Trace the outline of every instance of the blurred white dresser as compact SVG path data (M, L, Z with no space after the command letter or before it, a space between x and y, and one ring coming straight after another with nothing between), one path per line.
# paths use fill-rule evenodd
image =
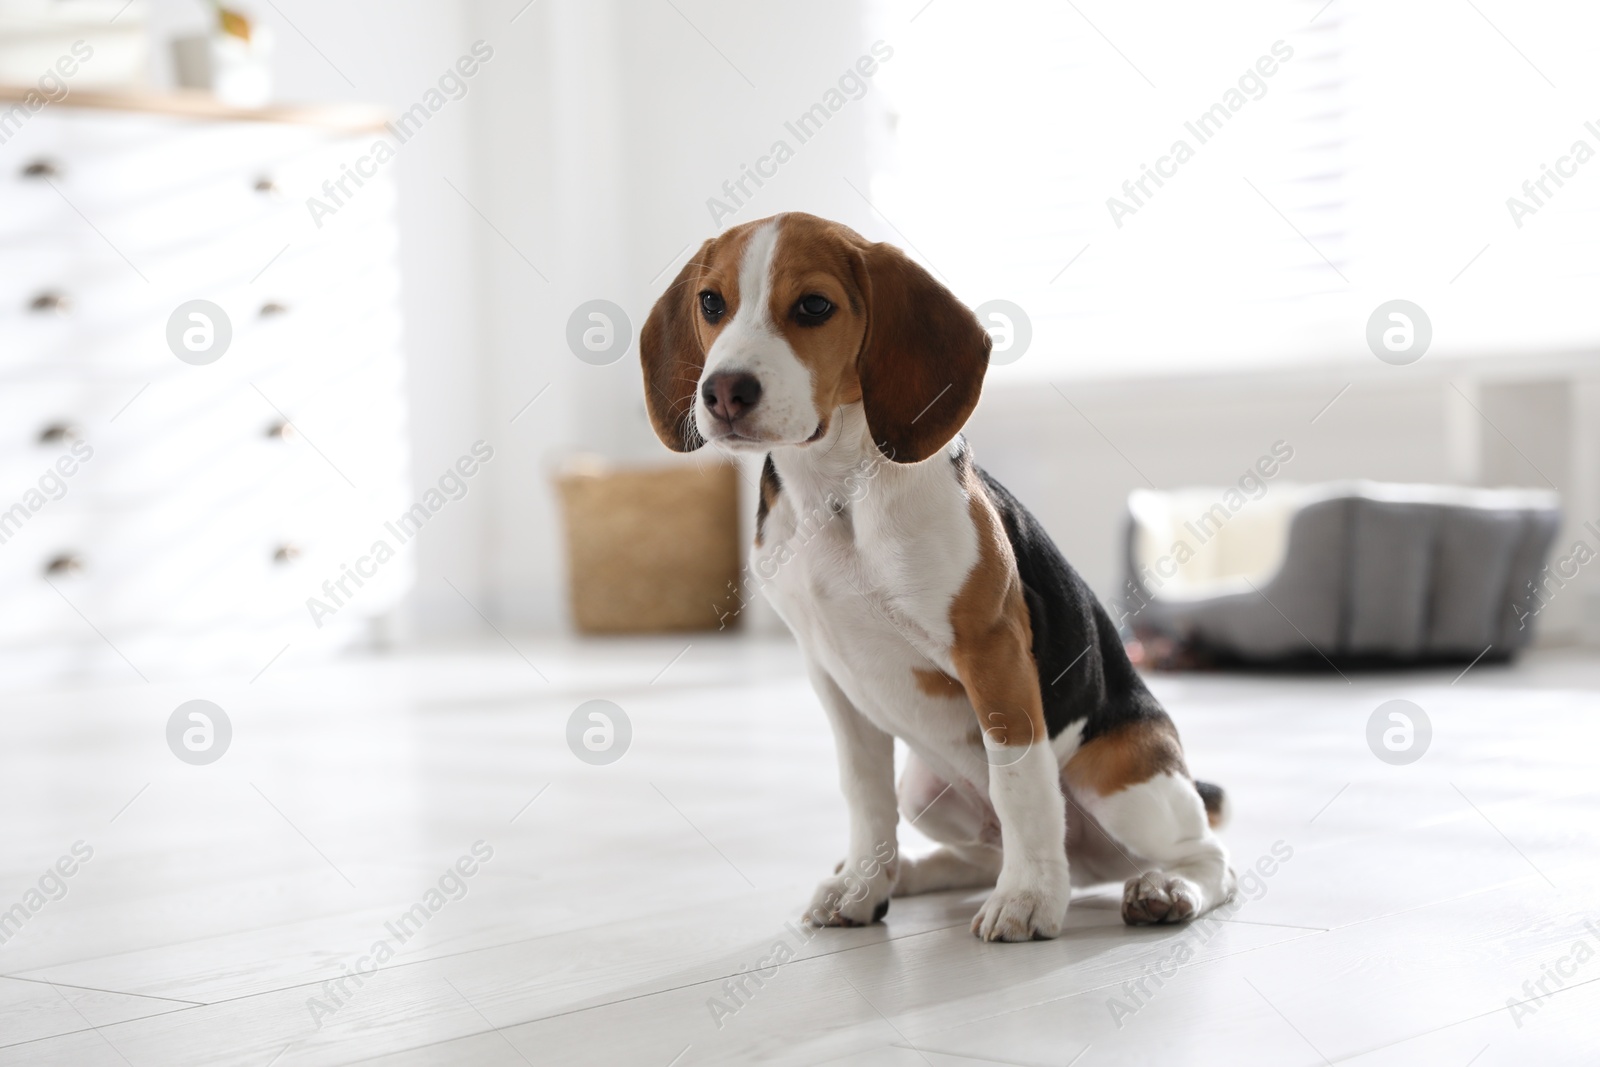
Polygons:
M162 678L219 670L253 676L288 645L304 655L360 640L390 615L412 576L405 547L357 586L347 579L337 608L316 626L306 601L343 577L408 504L394 182L380 167L316 225L305 202L369 151L382 132L371 114L314 110L235 114L203 101L158 97L136 100L79 93L12 123L0 148L0 685L78 675ZM191 300L208 300L225 311L233 338L222 356L204 366L178 359L167 340L174 309ZM0 91L0 117L21 95Z

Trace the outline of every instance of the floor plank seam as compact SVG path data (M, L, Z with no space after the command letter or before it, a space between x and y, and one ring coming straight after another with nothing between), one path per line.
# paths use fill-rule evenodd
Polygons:
M93 1033L124 1025L130 1025L161 1017L192 1011L208 1005L197 1004L128 1019L97 1025L92 1024L86 1027L5 1044L0 1044L0 1050L16 1048L45 1041L50 1041L82 1034Z
M1528 875L1472 890L1455 896L1422 903L1397 910L1336 925L1330 928L1330 932L1338 932L1444 905L1471 899L1475 897L1514 887L1524 882L1543 882L1537 875Z
M509 1023L498 1029L530 1025L673 992L677 992L725 980L744 972L734 972L718 976L608 1001L586 1005L525 1020ZM966 930L971 923L964 921L954 924L861 945L852 946L793 960L783 966L789 967L888 944L956 929ZM487 1031L478 1031L408 1047L401 1051L412 1052L497 1032L492 1029ZM347 1063L352 1064L370 1062L381 1057L369 1057Z
M1491 1017L1507 1009L1507 1004L1502 1006L1422 1031L1409 1036L1339 1057L1333 1063L1343 1063L1403 1044L1437 1033L1470 1023L1477 1020ZM1544 999L1555 997L1567 992L1600 982L1600 976L1581 982L1573 983L1547 994ZM1524 1005L1530 1001L1521 1001Z
M160 946L132 949L107 956L86 957L29 968L26 972L1 977L12 977L22 981L34 981L58 985L69 985L40 977L34 978L24 976L49 970L90 965L140 953L201 944L216 939L258 934L291 929L307 920L296 921L221 933ZM582 926L505 942L497 942L476 947L410 961L379 970L387 970L484 951L489 951L533 943L552 937L601 930L618 923L602 923L592 926ZM319 984L322 980L314 982L297 982L215 1000L197 1001L154 994L122 994L204 1005L227 1003L256 996ZM359 912L341 912L328 916L318 916L317 920L367 913L368 908ZM381 909L369 909L385 915L391 914ZM658 915L670 914L673 909L669 910ZM624 921L634 921L636 916Z
M887 1047L904 1049L915 1052L924 1057L929 1054L975 1063L1000 1065L1000 1067L1038 1067L1034 1064L1028 1064L1017 1061L995 1059L990 1057L965 1053L956 1053L935 1049L915 1046L909 1043L905 1044L892 1043Z
M679 991L717 982L731 976L712 978L605 1002L587 1005L526 1020L504 1024L500 1030L542 1022L613 1006L667 993ZM970 923L962 922L948 926L843 949L795 960L785 966L790 967L852 952L956 929L966 930ZM954 1029L1001 1017L1026 1009L1069 999L1117 986L1127 979L1119 979L1062 996L1049 998L996 1013L975 1018L945 1029ZM1221 955L1186 966L1200 966L1318 936L1309 932L1305 937L1293 938ZM402 1051L414 1052L496 1032L492 1029L472 1032L408 1047ZM348 1062L352 1064L370 1062L383 1057L369 1057ZM930 1035L945 1031L935 1029Z
M1127 982L1126 977L1098 985L1089 987L1067 994L1049 997L1026 1004L1014 1006L1002 1011L929 1032L926 1037L1023 1011L1119 987ZM1303 936L1291 938L1191 962L1184 965L1183 971L1211 965L1226 960L1325 935L1317 933L1308 933Z
M730 973L720 973L712 977L608 1001L590 1004L511 1024L522 1025L541 1022L672 992L676 992L722 981L738 976L747 972L735 971ZM884 939L860 945L848 946L795 959L783 965L788 967L817 961L890 944L957 929L966 930L970 922L963 921L950 925Z
M1284 923L1276 923L1233 918L1219 918L1214 921L1231 925L1254 926L1304 931L1311 933L1328 933L1333 931L1336 927L1318 927Z
M473 948L396 963L373 969L372 975L401 971L418 965L444 961L480 952L493 951L532 943L560 936L604 927L587 927L572 931L560 931L535 937ZM129 994L197 1006L216 1006L236 1003L264 996L320 986L326 978L296 982L243 994L204 1001L193 1001L176 998L153 997L147 994ZM890 937L863 945L850 946L819 952L804 959L816 959L897 941L902 941L951 929L964 928L969 924L962 922L927 930ZM715 977L621 999L522 1021L536 1022L580 1011L606 1006L611 1003L624 1003L660 992L670 992L714 981L722 981L742 973L736 971L729 973L719 973ZM61 984L42 979L26 979L47 984Z
M178 998L108 989L102 987L55 981L39 978L31 978L18 975L0 975L0 979L5 979L62 988L75 989L112 995L142 999L147 999L187 1006L205 1006L207 1002Z

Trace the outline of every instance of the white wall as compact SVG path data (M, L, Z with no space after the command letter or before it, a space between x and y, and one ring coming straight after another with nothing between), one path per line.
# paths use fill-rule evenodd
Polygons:
M485 289L484 356L491 415L510 441L486 535L495 587L487 592L498 616L519 627L556 627L565 617L561 546L549 476L573 451L591 451L621 462L674 462L650 430L643 406L636 338L651 305L702 240L728 225L795 208L838 217L879 235L845 177L866 190L868 125L884 121L871 93L844 108L734 215L715 226L705 201L771 147L787 119L812 105L866 49L857 5L840 0L808 5L803 15L788 7L684 0L675 5L541 0L506 31L517 60L487 72L480 160L486 210L549 279L540 281L501 241L479 245ZM635 345L626 358L603 368L581 363L565 346L566 321L576 305L598 297L619 303L631 318ZM478 16L490 28L510 18L522 0L482 3ZM530 412L507 429L503 420L548 383L549 389Z

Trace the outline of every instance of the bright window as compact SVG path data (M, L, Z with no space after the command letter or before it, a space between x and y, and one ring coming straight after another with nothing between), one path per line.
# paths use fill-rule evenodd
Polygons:
M1008 373L1060 376L1369 360L1366 322L1378 305L1397 297L1416 302L1430 317L1437 356L1586 353L1600 347L1594 292L1600 261L1600 84L1590 57L1600 13L1578 0L1519 5L1499 0L1298 0L1221 5L1001 0L984 4L914 0L880 8L877 32L897 49L880 78L893 114L883 168L873 181L872 201L913 250L973 306L1000 297L1024 307L1033 322L1033 348ZM1512 214L1512 196L1533 210Z

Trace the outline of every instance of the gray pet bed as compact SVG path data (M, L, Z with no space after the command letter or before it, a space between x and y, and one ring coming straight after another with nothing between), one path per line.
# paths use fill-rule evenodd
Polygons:
M1559 498L1550 491L1383 484L1363 481L1306 486L1276 485L1255 501L1232 489L1131 493L1126 545L1128 576L1114 614L1161 659L1184 661L1419 661L1509 657L1531 639L1529 584L1537 578L1560 524Z

